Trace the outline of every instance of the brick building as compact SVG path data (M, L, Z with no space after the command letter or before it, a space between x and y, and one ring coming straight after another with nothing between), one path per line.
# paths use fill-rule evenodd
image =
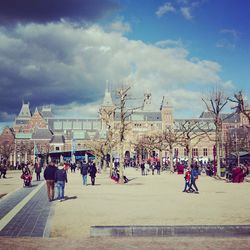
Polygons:
M91 147L91 142L106 140L108 133L107 118L111 129L112 128L116 134L120 128L120 114L113 102L111 92L106 89L102 105L100 107L100 117L95 119L87 119L80 117L75 118L63 117L55 117L50 106L43 106L40 111L36 108L35 112L32 114L30 110L29 103L23 103L20 111L14 122L13 129L9 129L14 137L14 150L9 159L13 163L34 160L36 156L45 156L54 157L60 160L76 160L88 156L94 150ZM138 153L135 148L138 141L146 135L152 135L161 133L170 127L176 130L183 130L183 124L198 124L198 126L192 133L200 134L200 136L191 136L188 145L192 158L198 159L203 161L212 160L214 156L213 152L214 144L215 131L213 123L213 117L207 112L203 112L199 118L191 119L175 119L173 113L173 108L167 99L164 98L158 110L154 109L151 103L151 93L144 93L144 100L140 109L136 109L127 119L126 139L123 146L123 154L130 158L135 157ZM233 115L223 114L222 134L223 144L227 140L229 131L234 128L238 128L247 124L247 120L241 115L235 114ZM174 157L181 159L188 159L187 148L185 144L180 143L175 145L173 151ZM145 151L143 157L150 157L151 154L166 158L170 156L170 152L167 148L161 152L156 148L151 151L153 152ZM114 147L112 154L113 157L118 155L118 148ZM201 136L204 132L205 124L208 136ZM203 125L203 133L201 128Z

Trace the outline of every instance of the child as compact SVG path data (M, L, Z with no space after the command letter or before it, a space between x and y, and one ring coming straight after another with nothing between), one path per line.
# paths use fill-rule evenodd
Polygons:
M184 180L185 178L185 186L183 192L189 192L190 188L190 185L191 173L189 168L188 167L185 173Z

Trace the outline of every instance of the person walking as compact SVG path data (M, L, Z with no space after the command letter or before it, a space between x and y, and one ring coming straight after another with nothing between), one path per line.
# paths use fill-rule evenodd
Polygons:
M64 167L63 163L61 163L55 173L55 181L57 189L57 199L61 201L65 200L64 199L64 195L65 183L69 182L68 181L67 178L67 174L64 168Z
M97 170L94 162L91 161L89 164L89 174L91 178L91 184L94 185L95 185L95 179Z
M195 188L195 193L199 193L199 192L198 188L196 184L196 180L198 179L199 171L198 172L198 167L196 167L192 165L191 166L191 181L189 191L194 192L194 190ZM194 189L193 188L194 186Z
M87 184L87 179L88 169L88 165L84 159L82 163L81 162L80 172L82 176L83 185L86 186Z
M54 195L55 179L55 174L57 169L54 162L52 162L45 168L44 173L44 179L46 180L47 188L48 198L50 202L54 200Z
M148 174L150 171L150 166L148 161L146 161L144 167L145 165L145 175L149 175Z
M34 165L34 167L36 175L36 180L39 181L40 181L41 166L41 165L36 162Z
M160 161L157 161L156 166L158 176L159 175L160 175L161 166Z
M7 168L7 167L6 163L2 163L0 167L0 179L3 175L3 178L6 178Z
M141 173L143 177L145 174L145 162L143 161L140 166L141 168Z
M190 188L190 184L191 174L189 167L188 167L185 173L184 179L185 181L185 186L183 192L189 192Z

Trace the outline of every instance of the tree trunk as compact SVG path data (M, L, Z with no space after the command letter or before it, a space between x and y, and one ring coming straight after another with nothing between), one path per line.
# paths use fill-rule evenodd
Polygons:
M174 148L170 147L170 157L169 155L170 159L170 170L173 174L174 172L173 159L173 149Z
M124 173L124 159L123 148L123 144L121 141L119 151L119 170L120 178L119 183L124 183L124 177L123 179Z
M190 167L192 163L192 150L190 141L188 141L188 146L187 144L188 148L188 166Z
M219 130L217 126L216 131L216 162L217 170L216 175L219 177L221 177L221 173L220 162L220 145Z
M159 151L159 159L161 166L161 172L163 167L162 153L163 155L161 148Z

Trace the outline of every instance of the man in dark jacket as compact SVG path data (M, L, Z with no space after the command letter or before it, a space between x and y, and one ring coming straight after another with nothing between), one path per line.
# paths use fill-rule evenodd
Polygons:
M65 200L64 199L64 193L65 183L67 183L67 174L65 170L64 171L64 167L63 163L61 163L56 171L55 176L55 181L57 188L58 192L58 196L57 199L61 201Z
M44 173L44 179L46 180L48 196L49 201L53 201L54 197L54 193L55 179L55 174L57 169L54 162L52 162L45 168Z
M91 178L91 181L92 185L95 185L95 179L97 170L94 162L91 161L89 164L89 174Z
M88 168L88 164L84 161L82 161L80 171L82 176L83 184L83 185L87 185L87 180Z

